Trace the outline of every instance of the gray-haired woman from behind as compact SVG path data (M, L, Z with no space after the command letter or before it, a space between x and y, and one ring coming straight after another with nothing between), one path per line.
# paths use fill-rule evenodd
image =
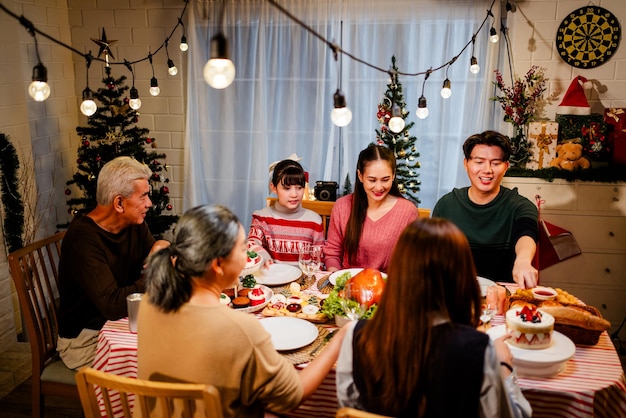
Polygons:
M143 379L177 381L212 384L219 390L225 417L262 417L265 409L282 412L294 409L317 388L332 367L337 357L343 333L335 337L309 366L299 372L274 349L269 335L254 315L234 310L219 302L222 290L235 285L246 262L246 237L242 226L236 216L224 206L206 206L192 208L179 219L171 246L149 256L144 272L147 283L146 297L142 299L138 321L138 377Z

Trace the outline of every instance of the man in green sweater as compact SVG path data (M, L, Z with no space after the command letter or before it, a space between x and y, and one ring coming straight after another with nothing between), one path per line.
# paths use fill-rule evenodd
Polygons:
M517 188L511 189L500 186L509 164L511 145L507 137L495 131L486 131L470 136L463 145L464 157L464 166L470 181L470 187L456 188L440 198L433 209L432 216L446 218L452 221L465 233L471 246L478 275L496 281L515 282L522 288L530 288L536 286L539 272L532 265L538 237L538 211L535 205L525 197L518 193Z

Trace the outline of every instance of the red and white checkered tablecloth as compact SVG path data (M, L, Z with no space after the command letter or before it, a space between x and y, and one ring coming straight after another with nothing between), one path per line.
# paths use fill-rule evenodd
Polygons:
M600 337L598 344L593 346L577 346L574 357L568 361L564 369L558 376L550 378L519 378L519 383L525 396L532 406L534 418L571 417L626 417L626 380L619 358L607 332L603 332ZM100 333L95 361L93 367L103 371L133 378L137 377L137 335L129 332L127 319L107 322ZM317 418L334 417L338 407L335 390L335 371L332 370L315 393L295 411L288 415L292 417L312 417ZM496 326L504 323L504 316L495 316L492 326Z

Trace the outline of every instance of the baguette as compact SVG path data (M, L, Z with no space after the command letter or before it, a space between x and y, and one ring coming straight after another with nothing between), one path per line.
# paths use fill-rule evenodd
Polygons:
M610 328L610 322L599 316L594 315L584 308L575 306L559 306L555 304L550 304L542 303L539 309L551 315L555 318L555 322L564 325L571 325L590 330L599 331L603 331Z

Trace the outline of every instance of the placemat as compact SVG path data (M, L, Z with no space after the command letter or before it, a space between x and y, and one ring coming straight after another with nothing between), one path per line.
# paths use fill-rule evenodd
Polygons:
M324 338L334 329L319 325L315 325L318 329L318 338L310 344L304 347L294 350L286 351L282 351L279 353L294 365L310 362L323 350L323 348L319 349L315 354L311 354L319 345L324 343Z
M324 294L329 294L334 287L333 283L328 282L328 284L322 288L320 287L323 283L330 275L325 275L318 280L316 284L318 291Z

